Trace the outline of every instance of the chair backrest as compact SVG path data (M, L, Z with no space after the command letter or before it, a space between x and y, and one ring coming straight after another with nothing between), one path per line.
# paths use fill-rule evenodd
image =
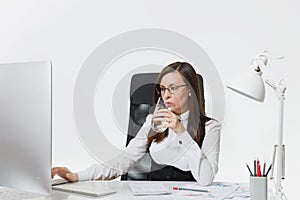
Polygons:
M148 114L153 113L154 107L155 102L153 102L153 93L155 85L156 80L159 74L160 73L142 73L133 75L131 79L130 96L130 112L127 136L126 147L129 143L136 135L145 121ZM148 180L148 174L151 169L151 159L148 153L140 160L139 164L132 169L125 175L121 176L121 180ZM203 80L202 76L198 74L199 81L202 92L204 94L203 84ZM202 95L203 107L205 104L204 95Z

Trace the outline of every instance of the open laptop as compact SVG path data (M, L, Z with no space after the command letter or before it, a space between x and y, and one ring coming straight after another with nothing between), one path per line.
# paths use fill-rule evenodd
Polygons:
M26 194L49 195L51 192L51 159L52 117L52 69L50 61L42 61L38 62L16 63L0 64L0 164L0 199L9 199L12 192L15 199L26 199ZM21 197L17 194L25 195ZM13 193L14 191L20 193Z

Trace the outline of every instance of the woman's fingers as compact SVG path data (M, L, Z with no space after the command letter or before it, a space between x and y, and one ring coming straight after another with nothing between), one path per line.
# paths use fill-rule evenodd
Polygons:
M72 181L70 182L74 182L78 181L78 175L75 173L66 173L66 176L67 180Z
M58 175L58 170L59 172L60 167L53 167L51 170L51 174L52 178L56 175Z
M163 124L162 127L172 128L173 129L177 126L178 122L178 118L176 114L171 111L167 109L162 109L153 115L153 119L151 119L155 122L159 122L164 121L168 123Z
M53 169L52 167L51 174L52 178L56 175L60 176L62 178L72 182L78 181L78 175L75 173L71 172L68 168L64 167L54 167Z
M53 178L57 173L58 169L59 168L56 167L52 168L51 173L52 180Z
M60 168L59 168L57 172L57 176L58 175L63 178L66 179L67 179L66 175L67 173L71 173L71 171L64 167Z

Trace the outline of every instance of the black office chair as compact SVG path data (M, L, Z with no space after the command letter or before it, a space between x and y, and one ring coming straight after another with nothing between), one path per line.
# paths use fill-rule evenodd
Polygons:
M146 120L146 118L149 113L153 113L154 107L155 102L153 102L153 93L155 85L156 80L158 76L158 73L143 73L137 74L132 76L131 80L130 95L130 113L126 146L128 145L130 141L134 138ZM121 176L121 180L149 180L149 173L151 170L151 159L148 153L140 160L139 164L132 169L126 174ZM202 94L204 94L203 81L202 76L198 74L198 76ZM203 107L205 104L204 99L204 95L203 95Z

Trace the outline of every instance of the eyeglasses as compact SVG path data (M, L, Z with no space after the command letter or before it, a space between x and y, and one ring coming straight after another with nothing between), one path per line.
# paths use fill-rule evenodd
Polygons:
M158 94L162 94L163 95L166 91L167 90L168 90L170 94L176 94L179 88L181 87L188 86L185 84L183 85L177 85L179 86L174 85L169 87L169 88L161 86L156 89L156 90Z

